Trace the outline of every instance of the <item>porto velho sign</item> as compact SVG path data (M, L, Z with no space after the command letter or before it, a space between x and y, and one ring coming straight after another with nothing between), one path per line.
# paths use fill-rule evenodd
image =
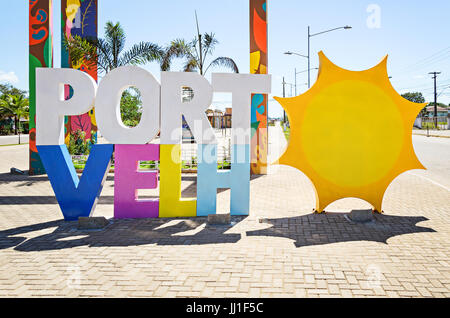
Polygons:
M231 188L230 211L232 215L248 215L250 188L251 98L252 94L271 94L271 75L230 74L212 73L211 83L197 73L163 72L159 83L149 71L133 66L127 66L113 70L104 77L98 85L91 76L81 71L70 69L36 68L36 144L64 217L68 221L91 215L95 208L114 157L115 172L114 181L114 214L116 218L188 217L205 216L216 213L216 197L218 188ZM110 143L93 145L83 175L79 179L64 141L64 116L75 116L89 112L94 108L98 131ZM233 110L232 129L232 165L229 171L217 172L217 139L205 112L211 104L214 92L231 93ZM198 146L197 199L181 199L181 161L182 121L183 115L190 127ZM140 123L131 129L123 124L120 113L120 102L122 94L128 87L135 87L140 91L142 100L142 114ZM139 200L138 190L157 188L160 179L160 199ZM140 161L160 161L160 177L156 171L139 171ZM182 100L182 87L190 87L195 94L191 101ZM64 89L69 84L73 92L71 99L64 99ZM159 135L160 144L150 144Z

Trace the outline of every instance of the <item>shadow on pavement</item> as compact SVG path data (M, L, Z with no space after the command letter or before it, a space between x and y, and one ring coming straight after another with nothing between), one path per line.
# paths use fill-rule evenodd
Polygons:
M238 223L245 221L247 217L232 217L232 226L211 226L207 224L206 218L186 219L169 219L113 220L107 228L99 231L82 231L77 229L77 222L55 221L0 231L0 250L10 248L23 252L68 249L81 246L98 247L102 246L117 247L155 244L161 246L220 244L235 243L241 240L241 234L225 233ZM288 218L270 219L266 221L271 227L263 230L247 231L247 236L279 237L294 240L294 246L299 247L356 241L369 241L387 244L389 238L406 234L421 233L432 233L437 231L430 228L417 226L418 222L428 221L426 217L410 217L379 215L375 216L375 220L368 223L354 223L348 220L344 214L329 213L320 215L314 214ZM31 233L45 230L52 232L27 239Z
M28 175L28 171L25 171L26 175L19 175L8 173L1 173L0 176L0 182L5 183L3 184L15 183L19 183L15 186L17 187L30 186L37 183L42 182L49 182L48 176L46 175L34 176L30 176ZM109 181L114 181L114 177L110 175L109 175L106 180Z
M375 215L373 221L366 223L355 223L350 221L345 214L339 213L327 213L325 214L313 214L289 218L269 219L264 222L272 226L266 229L246 232L247 236L262 236L287 238L295 241L294 246L299 247L355 241L370 241L383 243L387 244L387 239L397 236L408 234L430 232L437 232L430 228L415 225L420 222L429 221L424 217L395 216L383 215Z
M196 245L213 244L236 243L241 239L241 234L225 234L234 226L208 226L206 218L197 218L195 219L141 219L113 220L109 226L103 230L97 231L82 231L77 229L78 222L66 222L62 220L21 227L0 232L0 250L14 247L15 250L27 252L34 251L57 250L83 246L95 247L106 246L116 247L154 244L163 246L168 245ZM45 230L53 232L28 239L24 236L28 233ZM246 217L232 217L233 225L243 221Z
M36 205L49 204L53 204L57 205L58 204L57 200L55 196L0 196L0 206L5 205ZM101 196L96 204L101 205L110 205L114 204L114 196Z

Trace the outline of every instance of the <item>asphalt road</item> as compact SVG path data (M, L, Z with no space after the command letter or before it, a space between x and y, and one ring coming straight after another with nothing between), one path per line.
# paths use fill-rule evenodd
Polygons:
M427 180L427 181L445 188L450 192L450 138L437 138L421 136L413 136L413 142L416 153L419 159L428 170L427 171L419 170L415 170L407 173L413 174Z
M3 145L12 145L19 144L19 136L0 136L0 146ZM20 139L21 143L28 143L29 141L29 135L25 134L24 134L20 136Z

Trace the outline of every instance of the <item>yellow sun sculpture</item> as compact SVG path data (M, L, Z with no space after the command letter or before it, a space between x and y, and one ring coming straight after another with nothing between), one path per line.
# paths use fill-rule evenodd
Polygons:
M291 129L289 146L278 162L283 165L295 167L307 175L313 183L316 193L316 212L321 213L330 204L340 199L352 197L362 199L372 204L376 212L382 212L382 203L385 192L393 180L405 171L416 169L425 169L416 156L412 143L412 130L415 119L425 105L410 102L399 95L392 86L388 78L387 69L387 55L379 65L364 71L351 71L340 68L331 62L324 54L319 52L320 68L316 84L304 94L293 98L275 98L284 108L289 118Z

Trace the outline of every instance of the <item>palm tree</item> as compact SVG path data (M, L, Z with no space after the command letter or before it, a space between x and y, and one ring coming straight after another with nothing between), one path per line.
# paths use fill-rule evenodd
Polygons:
M84 39L78 36L64 39L64 44L69 53L71 65L80 65L82 62L86 67L94 69L97 68L99 73L104 75L112 70L122 66L131 65L139 65L154 61L160 62L164 54L164 50L156 44L148 42L141 42L132 46L128 51L124 51L126 40L126 34L119 22L115 23L108 21L105 26L105 37L95 40ZM129 88L124 94L132 92L139 97L140 92L133 88ZM122 99L121 104L123 108L129 105ZM128 118L122 113L122 118L125 122ZM138 113L134 114L140 118L140 111L138 106Z
M22 95L13 95L9 94L7 95L3 95L0 99L0 112L5 115L14 117L15 127L15 134L19 136L19 145L20 143L20 119L29 117L29 99Z
M98 67L98 71L102 74L105 74L116 68L123 66L144 64L147 62L160 61L164 52L162 48L155 44L148 42L141 42L132 46L128 51L124 51L126 40L126 34L119 22L115 23L108 21L105 27L105 39L89 40L76 36L64 39L64 44L68 50L70 57L71 65L78 65L82 62L88 67Z
M192 41L188 42L183 39L177 39L171 42L167 49L161 62L161 69L165 71L169 71L171 62L174 57L186 59L183 69L184 72L189 72L198 71L203 77L210 68L219 66L231 69L234 73L239 73L238 67L234 60L228 57L218 57L208 64L207 61L207 57L213 54L214 49L219 42L216 38L214 33L206 33L202 35L200 32L198 24L197 14L196 13L197 30L197 34Z

